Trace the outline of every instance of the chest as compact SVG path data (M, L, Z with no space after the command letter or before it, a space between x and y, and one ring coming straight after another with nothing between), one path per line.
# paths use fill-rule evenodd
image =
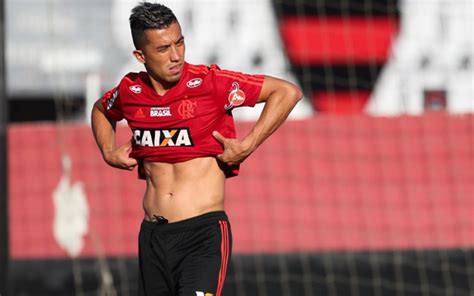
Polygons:
M175 92L161 97L145 92L128 95L122 102L123 113L131 128L170 128L179 127L197 129L213 123L226 113L225 107L219 105L219 100L215 96L211 89L198 90Z

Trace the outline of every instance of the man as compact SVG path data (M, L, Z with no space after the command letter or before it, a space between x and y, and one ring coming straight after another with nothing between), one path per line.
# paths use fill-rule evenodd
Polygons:
M139 176L147 181L143 200L144 216L139 236L140 295L221 295L232 244L230 226L224 210L224 185L226 177L238 175L239 164L282 124L303 94L292 84L276 78L262 75L249 75L220 69L216 66L191 65L184 61L185 44L179 23L171 10L161 4L141 3L132 10L130 21L133 41L136 49L133 53L137 60L144 65L146 72L127 74L117 86L106 93L96 103L92 112L92 127L96 141L106 163L117 168L131 170L138 165ZM239 106L252 106L259 102L266 102L260 117L251 131L242 140L236 139L231 110ZM126 119L133 135L131 142L115 147L115 124L122 119Z

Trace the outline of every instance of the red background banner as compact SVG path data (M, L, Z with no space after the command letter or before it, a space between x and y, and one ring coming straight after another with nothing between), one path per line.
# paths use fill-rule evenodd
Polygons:
M231 220L234 239L234 253L313 251L417 249L474 247L474 223L472 217L474 210L474 145L473 141L474 119L473 115L453 116L442 114L431 114L423 117L375 118L360 116L319 116L310 120L288 122L261 146L242 166L241 175L228 180L226 187L226 207ZM8 132L10 251L13 259L63 257L67 256L53 238L54 209L52 195L62 175L61 154L68 154L72 160L71 185L82 184L89 207L89 227L81 257L96 256L99 252L109 256L136 256L138 228L142 218L141 199L145 184L136 178L136 172L121 171L107 166L102 160L88 126L81 124L59 124L44 124L10 125ZM252 123L238 123L238 134L241 138L251 127ZM120 141L129 139L130 134L124 125L118 128Z

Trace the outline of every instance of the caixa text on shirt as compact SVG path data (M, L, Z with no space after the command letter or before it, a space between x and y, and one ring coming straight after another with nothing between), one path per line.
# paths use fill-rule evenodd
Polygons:
M173 128L171 129L134 129L133 134L134 144L147 147L164 147L187 146L194 146L190 133L188 128Z

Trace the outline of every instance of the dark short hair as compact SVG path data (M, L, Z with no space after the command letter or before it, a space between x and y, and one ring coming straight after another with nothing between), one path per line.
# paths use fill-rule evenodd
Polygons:
M141 48L146 41L144 34L145 30L152 29L165 29L169 27L173 22L177 22L177 19L173 12L167 7L161 4L155 3L142 2L133 8L129 19L130 23L131 30L133 42L136 49Z

